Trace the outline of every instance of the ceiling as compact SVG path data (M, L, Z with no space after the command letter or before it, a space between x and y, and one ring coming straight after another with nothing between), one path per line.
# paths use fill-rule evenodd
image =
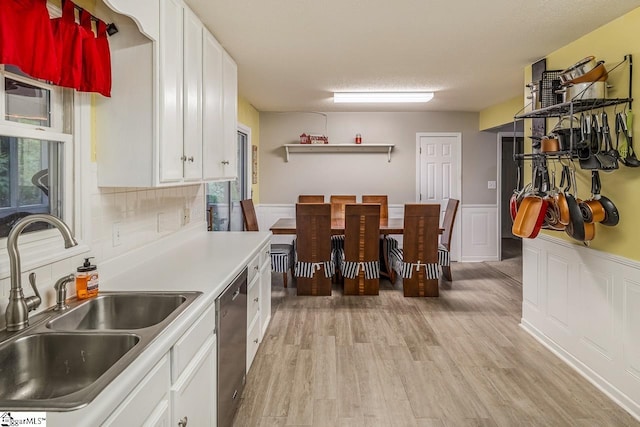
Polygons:
M512 98L522 93L524 67L604 24L640 6L640 0L529 0L525 1L503 0L474 1L463 0L186 0L238 64L239 91L258 111L476 111ZM333 91L373 91L435 91L435 98L427 104L389 104L369 106L362 104L333 104Z

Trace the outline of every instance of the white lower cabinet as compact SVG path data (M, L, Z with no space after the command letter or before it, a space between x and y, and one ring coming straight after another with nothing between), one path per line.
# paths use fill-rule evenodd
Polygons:
M171 414L168 399L163 399L156 407L152 413L149 418L143 425L143 427L167 427L171 426Z
M211 305L191 326L107 419L103 425L116 427L125 426L163 427L176 426L180 427L195 426L216 426L217 352L215 330L215 308Z
M248 373L258 348L260 335L260 281L260 257L258 253L248 265L247 305L247 325L246 372Z
M259 250L257 255L248 263L249 275L247 297L247 338L246 361L246 371L248 373L271 318L271 274L270 241Z
M261 327L260 336L260 343L265 333L271 318L271 272L270 249L268 245L267 249L262 250L267 252L266 261L260 266L260 306L259 310L260 314L260 323Z
M171 387L172 417L172 425L184 427L191 426L214 426L216 422L216 391L215 387L216 381L216 338L212 335L196 355L178 379Z
M157 409L163 406L168 407L170 382L170 372L169 353L165 355L146 376L134 389L102 425L111 427L132 426L158 426L171 425L169 420L166 416L169 411L164 411L165 416L162 419L163 411Z

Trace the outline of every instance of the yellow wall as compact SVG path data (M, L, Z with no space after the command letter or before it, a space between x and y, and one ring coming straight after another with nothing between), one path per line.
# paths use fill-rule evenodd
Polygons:
M259 117L259 113L246 99L241 96L238 96L238 122L251 128L251 144L259 147L260 133L259 127L260 123ZM255 203L259 203L260 164L260 160L258 155L258 184L252 184L252 197Z
M479 130L484 131L513 122L513 118L518 112L522 110L523 102L523 96L518 96L501 103L487 108L479 112Z
M626 98L628 94L628 67L625 63L612 72L614 66L623 60L625 54L632 54L637 63L634 71L633 98L637 100L634 106L640 101L640 82L637 71L640 67L640 7L588 34L566 46L547 55L547 70L563 69L590 55L594 55L597 60L604 60L607 68L610 72L608 83L614 87L608 93L608 98ZM640 260L640 191L640 168L630 168L620 165L620 169L611 173L600 173L602 184L602 193L615 203L620 213L620 224L615 227L609 227L598 224L596 228L596 236L591 244L592 248L600 250L636 260ZM580 170L578 166L578 187L580 198L588 198L590 191L590 172ZM632 132L636 136L634 145L640 157L640 114L636 114ZM614 107L608 110L610 128L614 129ZM547 232L551 235L569 239L565 233ZM555 124L556 120L548 120L548 129ZM530 67L525 72L525 82L530 75ZM617 106L617 111L624 109L628 104ZM530 121L526 120L525 131L530 128ZM636 107L640 111L640 104ZM615 134L613 138L615 145Z

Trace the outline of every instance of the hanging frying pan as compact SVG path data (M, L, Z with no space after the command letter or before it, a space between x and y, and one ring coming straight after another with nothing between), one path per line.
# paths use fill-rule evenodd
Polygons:
M543 228L559 231L564 231L565 225L560 222L560 213L558 203L557 204L559 190L556 185L555 176L555 170L552 170L551 175L550 189L545 197L544 197L547 202L547 207L543 224Z
M524 238L535 238L538 234L542 226L545 216L547 205L547 201L541 197L536 195L527 195L522 201L518 209L518 211L512 227L512 233L517 236Z
M556 204L558 211L559 218L558 219L559 223L565 226L569 224L570 218L569 207L566 198L563 186L567 183L568 185L568 179L567 173L568 169L563 166L562 175L560 185L561 189L558 189L556 195L555 193Z
M582 215L576 199L568 190L565 190L565 197L567 202L570 220L565 229L566 233L575 240L584 241L585 237L585 227ZM576 191L575 184L575 178L573 172L568 172L569 180L568 189L572 187L574 192ZM568 170L568 166L564 166L564 167Z
M602 206L605 212L605 218L600 223L607 226L616 226L619 222L620 218L618 209L612 201L608 198L604 196L600 195L598 200ZM598 187L601 188L600 179L599 175L596 175L597 183Z
M540 167L536 165L533 171L533 190L527 193L520 204L512 227L512 233L517 236L524 238L535 238L538 234L543 224L547 207L547 201L537 194L545 185L543 182L545 173Z

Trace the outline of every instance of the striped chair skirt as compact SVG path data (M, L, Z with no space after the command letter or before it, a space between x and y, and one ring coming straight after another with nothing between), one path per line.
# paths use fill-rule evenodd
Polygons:
M440 274L440 266L450 266L450 253L443 245L439 245L438 250L438 263L421 263L420 261L412 263L404 262L403 252L396 239L386 236L387 244L387 256L392 266L402 278L411 278L414 271L418 271L422 268L424 268L428 279L438 279Z

